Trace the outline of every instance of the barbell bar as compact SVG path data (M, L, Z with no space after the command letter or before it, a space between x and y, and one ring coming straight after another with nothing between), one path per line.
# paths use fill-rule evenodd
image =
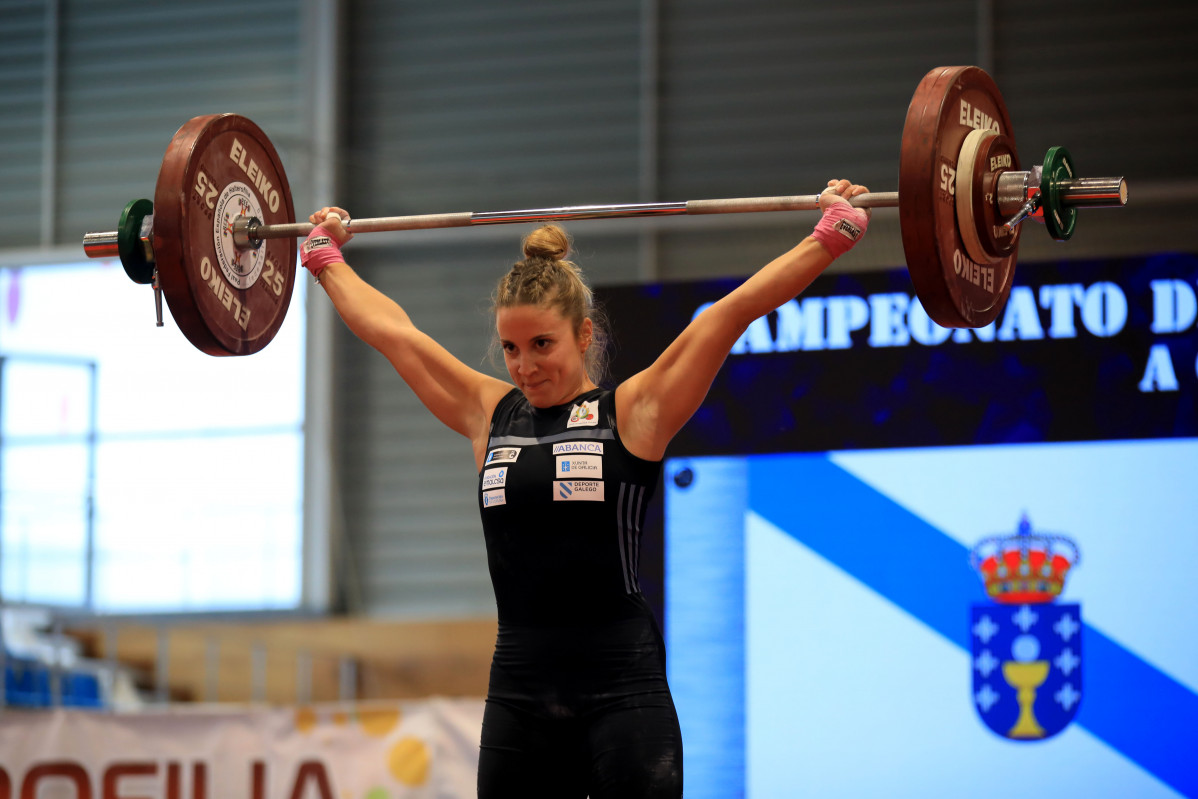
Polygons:
M819 194L694 200L673 202L572 206L488 212L461 212L352 219L344 228L351 233L389 232L517 223L695 215L819 210ZM1118 178L1081 178L1063 181L1060 186L1061 205L1067 208L1086 207L1118 207L1127 203L1126 180ZM263 224L255 218L241 218L233 222L234 242L241 248L257 248L265 240L307 236L316 226L310 223ZM87 258L122 257L121 231L85 233L83 245ZM857 208L888 208L900 206L898 192L870 192L851 198L850 203ZM1010 216L1010 230L1029 214L1014 215L1027 204L1025 196L1008 193L1006 200L999 196L999 213ZM140 232L139 239L145 252L152 252L148 230ZM1019 179L1012 184L1022 183L1023 174L1011 175Z
M898 207L905 255L916 294L930 317L944 327L981 327L996 319L1009 294L1022 222L1029 217L1044 222L1051 236L1063 242L1073 235L1079 207L1122 207L1128 200L1124 178L1081 178L1064 147L1050 148L1042 165L1021 170L1008 112L996 85L982 69L968 66L935 68L922 79L909 106L901 142L899 191L863 193L849 201L858 208ZM265 134L251 121L234 113L194 117L174 135L159 173L154 200L135 200L125 207L117 230L85 234L82 248L89 258L119 257L131 280L154 285L161 323L161 295L165 295L173 317L192 344L212 355L243 355L258 351L272 340L287 310L296 272L297 238L306 236L315 226L297 222L281 160ZM818 194L433 214L352 219L347 229L360 233L538 222L712 214L819 210Z
M584 220L707 214L819 210L817 195L720 199L671 202L576 206L488 212L461 212L352 219L345 227L352 233L388 232L531 222ZM265 240L307 236L316 226L310 223L293 223L265 225L255 218L242 218L234 221L234 235L237 245L243 249L256 248ZM121 230L85 234L83 245L87 257L98 258L121 256ZM898 192L860 194L852 199L853 205L861 208L898 207ZM148 230L140 239L144 247L150 247Z
M819 210L819 194L694 200L672 202L572 206L487 212L460 212L351 219L344 227L354 234L520 223L696 215ZM1081 178L1064 181L1061 186L1061 204L1066 207L1117 207L1126 203L1126 181L1122 178ZM233 233L236 245L243 249L256 248L265 240L307 236L316 226L310 223L263 224L255 218L242 218L234 221ZM88 258L121 257L120 230L85 234L83 245ZM899 192L870 192L851 198L850 203L857 208L890 208L899 206ZM1026 198L1020 196L1016 205L1011 199L999 204L1000 212L1011 217L1024 206ZM150 251L149 231L138 236L143 247Z

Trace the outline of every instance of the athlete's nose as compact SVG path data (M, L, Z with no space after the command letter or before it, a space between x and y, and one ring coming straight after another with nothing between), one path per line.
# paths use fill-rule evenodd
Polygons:
M516 357L516 370L518 375L527 376L535 372L536 366L535 362L526 354L522 352Z

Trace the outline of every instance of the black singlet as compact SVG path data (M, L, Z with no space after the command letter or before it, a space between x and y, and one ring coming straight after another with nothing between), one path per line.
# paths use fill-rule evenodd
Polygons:
M485 462L479 477L479 503L500 622L533 626L583 623L642 617L647 611L638 583L640 533L647 506L657 486L662 464L636 458L623 447L617 433L613 392L597 388L560 407L535 408L515 388L495 407Z
M661 464L634 457L619 441L613 391L595 389L562 406L535 408L515 389L501 400L493 414L485 462L479 476L479 503L498 612L499 632L492 664L480 751L479 796L681 796L681 738L666 679L664 646L659 628L638 584L640 534L646 510L660 476Z

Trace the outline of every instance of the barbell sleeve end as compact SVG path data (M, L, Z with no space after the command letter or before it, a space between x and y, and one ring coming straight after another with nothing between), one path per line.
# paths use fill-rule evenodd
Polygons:
M260 220L256 217L246 217L242 216L234 220L232 224L232 231L233 243L239 250L258 249L263 242L257 231L261 226Z
M89 232L85 234L83 241L83 247L86 257L93 258L107 258L119 256L118 231L104 231L102 232Z
M1099 178L1075 178L1069 181L1062 181L1061 204L1066 206L1093 207L1122 207L1126 205L1128 197L1127 183L1124 177L1103 177Z

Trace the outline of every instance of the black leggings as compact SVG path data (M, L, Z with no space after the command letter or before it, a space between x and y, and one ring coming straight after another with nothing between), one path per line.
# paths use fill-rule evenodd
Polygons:
M634 799L679 799L682 795L682 739L675 709L668 691L637 695L608 701L584 715L550 718L519 709L515 704L489 698L484 711L478 773L478 799L585 799Z

